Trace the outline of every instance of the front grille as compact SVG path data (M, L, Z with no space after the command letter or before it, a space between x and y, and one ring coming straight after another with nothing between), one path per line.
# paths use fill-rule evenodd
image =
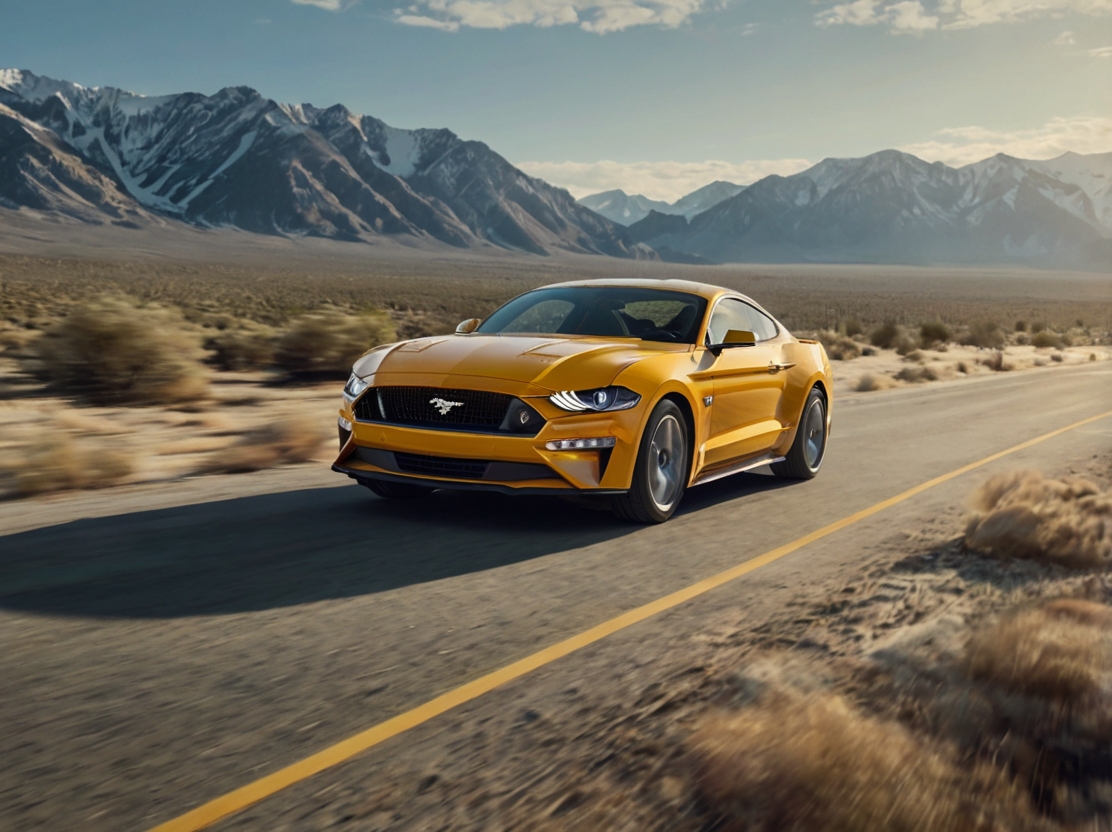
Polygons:
M399 469L405 473L463 479L483 479L491 462L484 460L461 459L430 456L399 452L394 452L395 461Z
M513 396L486 391L423 387L379 387L368 390L354 405L354 414L357 420L367 422L382 422L412 427L435 428L474 432L509 432L534 436L545 422L538 413Z

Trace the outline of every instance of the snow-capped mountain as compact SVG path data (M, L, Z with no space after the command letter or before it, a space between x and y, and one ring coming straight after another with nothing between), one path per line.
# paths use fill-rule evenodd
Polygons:
M858 159L828 159L795 176L769 176L688 221L651 214L629 229L633 239L722 262L761 261L817 261L932 263L990 263L1023 262L1045 265L1088 265L1112 262L1112 213L1109 209L1112 154L1085 156L1069 154L1047 162L1024 161L1001 155L958 169L889 150Z
M735 184L727 181L717 180L690 193L670 205L672 210L664 213L678 214L689 219L711 208L724 200L732 197L744 190L746 186Z
M642 219L652 210L667 213L671 212L670 204L662 201L652 200L640 194L630 195L619 189L615 189L586 196L580 199L579 203L612 221L628 226Z
M5 138L0 149L0 198L7 207L54 207L91 222L119 216L173 218L204 226L230 226L267 234L312 235L354 240L386 234L469 247L490 244L542 254L556 249L621 256L651 256L644 247L630 247L625 231L576 203L567 192L525 175L481 142L464 141L448 130L401 130L338 105L324 110L307 105L280 105L248 87L228 87L211 96L192 93L147 97L108 87L88 88L18 70L0 70L0 117ZM49 172L63 170L105 193L80 192Z
M619 189L602 192L581 198L580 203L610 220L627 226L644 219L652 210L664 214L681 215L689 218L740 192L745 187L724 181L715 181L671 203L650 199L642 195L629 195Z

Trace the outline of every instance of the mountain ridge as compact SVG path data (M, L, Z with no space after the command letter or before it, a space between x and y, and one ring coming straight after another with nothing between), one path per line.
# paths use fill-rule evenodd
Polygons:
M632 244L623 229L575 202L568 192L526 175L481 142L465 141L447 129L401 130L370 116L358 116L339 104L326 108L278 103L245 86L225 88L210 96L194 93L147 97L111 87L89 88L19 70L1 70L0 105L24 120L7 123L13 137L19 131L33 140L33 148L20 138L22 160L9 163L10 176L0 180L0 200L19 206L31 190L33 159L55 158L54 167L78 159L93 170L85 178L105 177L115 183L119 196L102 200L107 222L122 210L143 219L155 215L205 227L230 226L257 233L370 241L382 235L461 248L494 246L543 255L557 250L624 257L656 257L648 248ZM53 202L86 221L97 221L92 204L74 205L71 192L58 185ZM36 133L27 123L50 133ZM36 180L41 192L47 180Z
M690 218L712 207L719 202L735 195L746 187L722 180L717 180L703 186L671 203L659 200L653 200L638 194L631 195L618 188L582 197L579 202L614 222L627 226L639 221L653 211L663 214L680 215Z
M1047 161L1021 160L1002 154L959 168L928 162L894 149L855 159L828 158L805 171L787 177L769 176L689 220L650 215L628 228L633 240L721 262L803 262L994 263L1017 262L1047 266L1086 266L1112 263L1112 154L1069 154Z

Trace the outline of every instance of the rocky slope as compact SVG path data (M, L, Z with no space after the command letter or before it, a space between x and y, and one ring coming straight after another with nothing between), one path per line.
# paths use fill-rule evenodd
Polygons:
M558 250L619 256L653 256L646 248L630 245L624 230L575 202L567 192L525 175L481 142L464 141L448 130L400 130L369 116L359 116L339 105L324 110L307 105L280 105L248 87L228 87L211 96L191 93L149 98L113 88L89 88L16 70L0 70L0 103L4 108L0 197L6 206L58 210L87 221L117 221L121 215L171 218L202 226L230 226L262 234L308 235L357 240L389 235L405 240L437 242L467 248L493 245L540 254ZM70 179L97 184L80 191L80 201ZM67 171L66 176L45 177L44 168Z
M895 151L885 151L859 159L828 159L806 171L789 177L770 176L693 218L649 216L629 228L633 239L722 262L795 262L799 261L925 263L1027 263L1040 266L1085 267L1112 263L1112 153L1087 156L1069 154L1047 162L1032 162L1001 155L958 169Z

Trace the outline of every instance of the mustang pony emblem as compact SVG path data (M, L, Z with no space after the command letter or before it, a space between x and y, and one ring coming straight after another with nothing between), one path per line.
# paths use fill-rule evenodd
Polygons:
M440 398L433 398L428 402L431 404L439 411L440 415L447 415L452 408L465 405L463 404L465 403L448 401Z

